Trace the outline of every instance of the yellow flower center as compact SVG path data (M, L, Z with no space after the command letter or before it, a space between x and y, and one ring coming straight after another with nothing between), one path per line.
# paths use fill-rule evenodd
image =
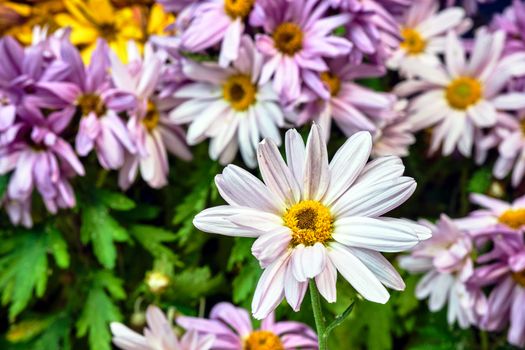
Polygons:
M251 333L246 339L244 343L243 350L283 350L285 349L279 337L274 333L269 331L259 330Z
M98 117L103 116L106 112L106 107L103 101L99 95L91 93L80 95L77 99L76 104L80 108L82 116L86 116L93 111Z
M231 17L235 19L239 17L244 18L249 15L253 7L255 0L224 0L224 4L225 12Z
M290 22L284 22L277 27L273 33L273 37L276 48L281 52L288 55L293 55L302 49L303 43L303 33L301 29L297 24Z
M160 115L156 106L153 102L149 101L148 102L146 114L142 121L143 124L149 132L150 132L156 128L158 124L160 119Z
M423 38L419 32L414 29L410 28L405 28L401 31L401 35L404 41L400 45L407 53L412 55L422 53L426 47L426 42Z
M501 214L499 218L499 222L513 229L518 229L525 225L525 209L510 209Z
M523 270L521 271L512 273L512 276L515 281L516 282L522 286L525 287L525 270Z
M251 82L251 78L246 75L238 74L240 75L236 75L230 76L226 82L223 86L223 96L225 100L229 102L233 109L240 111L244 111L248 109L256 100L256 94L257 90L255 85Z
M333 219L329 209L319 202L312 200L305 200L294 205L284 214L283 218L284 224L292 230L292 235L291 246L302 244L306 246L311 246L317 243L324 243L332 239L333 225Z
M332 96L336 96L339 92L341 87L341 80L335 75L330 72L325 72L321 73L320 77L323 82L328 88Z
M473 105L479 101L482 95L482 87L481 83L477 80L473 78L469 77L459 77L450 83L446 90L446 98L450 106L456 109L463 110L467 109L469 106Z

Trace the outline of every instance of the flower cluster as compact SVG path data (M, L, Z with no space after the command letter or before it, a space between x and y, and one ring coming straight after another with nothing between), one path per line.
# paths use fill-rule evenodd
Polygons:
M410 256L401 257L400 263L402 267L413 273L426 273L417 285L416 296L421 299L429 296L429 307L431 311L441 310L448 300L448 320L451 325L457 320L462 329L474 325L485 331L502 331L510 324L507 338L510 343L521 347L525 346L525 322L523 318L523 304L525 300L525 244L523 234L525 230L525 197L521 197L510 203L480 194L471 195L472 202L483 208L473 212L466 217L453 220L443 215L436 225L426 223L432 230L433 234L432 238L417 246Z
M165 63L168 59L150 45L145 46L143 58L135 45L129 45L129 62L126 66L109 48L105 41L99 40L88 65L84 64L79 51L69 42L68 33L51 36L24 48L11 37L7 36L0 40L0 56L4 63L0 79L2 102L2 121L0 127L0 174L11 173L6 194L2 201L13 223L20 223L31 227L31 214L32 192L38 192L49 212L56 213L58 209L74 207L76 202L71 180L86 173L81 159L94 152L101 167L108 170L120 170L120 186L125 189L134 181L138 171L151 187L160 187L167 183L168 164L167 151L185 159L190 159L191 155L185 143L185 134L181 127L169 120L167 115L176 103L169 94L163 94L165 84L173 84L169 65Z
M412 252L398 259L400 266L412 273L425 273L416 288L416 298L427 299L431 312L443 309L448 302L448 323L494 332L508 330L508 342L525 347L525 196L510 204L481 194L472 195L472 203L484 208L454 220L439 209L431 213L407 212L409 217L426 217L418 222L386 215L406 202L416 191L416 179L425 185L433 180L417 170L419 163L461 159L462 216L468 212L468 193L490 191L467 186L470 167L516 190L525 187L525 0L515 0L492 19L479 11L502 3L490 0L276 0L33 0L0 2L0 206L15 226L51 228L61 220L47 216L69 208L71 234L81 220L81 243L94 245L94 255L108 270L114 268L118 250L114 243L141 241L155 257L155 266L177 265L179 257L166 261L171 252L161 244L177 240L184 257L193 225L202 232L255 239L250 250L263 270L258 283L243 291L254 290L251 312L263 323L256 331L247 312L225 302L215 306L207 319L177 315L175 329L159 309L150 306L146 315L148 326L142 336L119 324L113 324L114 344L124 349L315 349L326 350L328 335L343 317L326 326L320 299L336 303L339 275L365 300L385 304L391 296L387 289L404 290L404 280L383 253ZM184 234L171 235L159 228L151 242L140 234L142 217L121 226L109 211L134 207L133 217L147 206L139 194L166 187L166 208L176 204L174 225L184 225ZM285 300L294 311L299 311L309 288L318 334L302 323L274 321L273 311ZM81 206L86 187L104 197L108 179L115 179L113 186L140 199L127 201L125 195L115 193L117 203ZM167 289L171 279L154 269L149 273L150 291L159 295ZM211 179L193 179L192 166L209 168L210 164L223 166L213 185ZM23 296L20 313L32 293L45 294L45 280L42 276ZM3 299L10 304L13 283L0 275ZM119 232L106 235L88 232L101 221ZM99 289L118 296L123 295L101 283ZM408 157L408 177L401 157Z

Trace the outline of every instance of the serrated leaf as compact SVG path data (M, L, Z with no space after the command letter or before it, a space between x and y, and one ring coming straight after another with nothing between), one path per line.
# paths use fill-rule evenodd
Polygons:
M79 318L76 324L78 337L88 336L88 340L91 350L111 350L111 334L109 328L109 323L115 321L120 321L122 317L121 313L111 297L120 300L125 298L125 293L122 287L122 281L107 271L101 271L94 276L92 280L92 284L89 289L85 303Z
M135 202L127 197L121 193L98 189L97 191L97 195L104 204L108 207L114 210L127 211L135 208Z
M70 261L70 257L67 248L67 244L60 233L57 229L47 226L46 231L50 241L51 250L54 257L56 263L59 267L64 269L69 267Z
M11 250L5 251L0 258L0 288L2 291L2 301L4 304L11 303L9 310L9 317L12 321L27 306L32 297L33 293L38 297L42 297L46 290L48 275L48 253L53 253L53 244L54 240L45 231L40 228L36 228L31 231L24 230L20 230L12 237L5 241L12 241ZM59 235L57 231L54 234L55 238Z
M117 254L116 247L114 241L119 242L127 241L129 238L127 231L110 215L108 207L106 203L98 199L98 196L94 196L91 200L83 203L81 216L82 220L81 229L81 239L83 244L87 244L91 242L93 246L94 253L100 263L105 267L111 269L115 266Z
M212 277L211 273L208 267L203 267L199 268L193 268L185 270L175 275L172 280L173 289L177 291L177 296L182 299L197 299L203 296L208 295L214 291L222 282L222 276L218 275L219 276Z
M163 244L166 243L175 241L177 237L173 232L153 226L143 225L134 225L130 227L130 233L142 246L156 258L166 257L173 261L177 260L177 257L172 250Z
M72 348L70 340L70 336L72 325L71 319L67 316L58 316L53 319L51 324L46 329L33 343L31 349L36 350L47 350L51 349L56 350L69 350Z

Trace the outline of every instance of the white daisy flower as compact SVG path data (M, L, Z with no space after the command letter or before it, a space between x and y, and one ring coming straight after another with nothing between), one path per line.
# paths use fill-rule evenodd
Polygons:
M402 176L404 167L400 159L394 156L379 158L366 164L373 146L369 132L359 132L348 139L329 163L326 146L320 126L313 124L306 146L296 130L286 132L286 163L282 158L275 143L267 138L258 147L258 162L264 183L243 169L230 164L215 180L221 196L230 204L204 210L194 218L194 225L202 231L232 236L257 237L251 251L264 269L255 292L252 307L254 318L263 319L285 298L294 310L298 311L310 280L314 280L321 295L329 302L336 302L336 281L338 272L365 298L374 302L386 303L390 296L385 286L398 290L404 290L404 282L394 268L379 252L397 252L409 249L430 236L430 229L407 220L383 217L381 216L406 201L417 187L413 178Z

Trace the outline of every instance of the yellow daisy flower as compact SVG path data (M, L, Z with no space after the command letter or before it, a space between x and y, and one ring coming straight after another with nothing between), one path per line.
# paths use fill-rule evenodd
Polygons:
M147 23L146 31L148 36L155 35L166 35L171 34L167 29L168 26L174 23L176 18L173 14L165 12L161 4L155 3L149 10L149 17Z
M69 13L59 14L55 17L56 21L60 26L67 27L71 27L71 41L80 48L83 60L88 62L95 47L98 38L102 38L106 40L110 46L125 63L127 60L127 43L131 40L139 42L142 40L143 36L140 26L139 19L134 11L130 8L115 9L109 0L63 0Z
M25 45L31 44L32 38L32 30L34 26L46 27L49 32L53 32L59 28L54 18L57 14L66 11L62 0L42 0L40 1L27 2L17 1L0 1L0 35L12 35Z

